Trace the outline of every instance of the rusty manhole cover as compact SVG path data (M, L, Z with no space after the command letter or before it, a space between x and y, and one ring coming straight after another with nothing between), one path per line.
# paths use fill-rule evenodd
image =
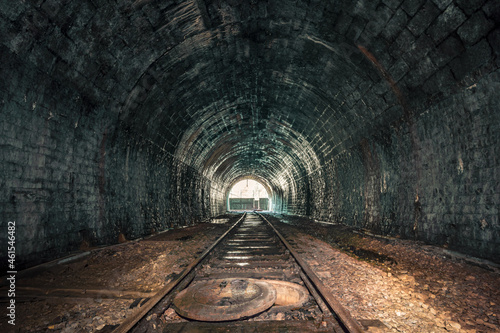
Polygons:
M285 311L290 309L299 308L305 303L309 300L309 294L308 290L304 287L298 284L279 280L261 280L269 283L276 289L276 300L273 309L276 311Z
M268 309L275 303L276 297L276 292L274 287L270 283L252 279L215 279L217 280L204 281L196 284L185 289L179 293L173 302L174 307L178 314L184 317L201 321L226 321L239 319L252 316Z

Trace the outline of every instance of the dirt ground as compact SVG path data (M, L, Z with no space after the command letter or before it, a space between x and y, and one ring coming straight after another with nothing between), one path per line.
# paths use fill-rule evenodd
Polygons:
M344 306L358 319L379 319L386 327L383 332L500 332L500 274L497 266L453 253L440 248L400 239L388 239L362 234L344 226L322 224L303 218L283 217L285 223L276 224ZM99 249L94 249L84 258L70 263L53 266L30 277L17 280L17 287L46 289L127 291L137 293L137 297L123 298L89 297L71 297L17 298L16 303L16 327L8 325L3 315L0 319L0 332L99 332L119 323L138 309L147 295L152 294L178 274L229 227L229 222L225 224L204 224L166 232L150 238Z
M315 222L305 218L293 217L282 217L284 222L278 225L303 253L309 263L324 282L357 319L380 319L387 327L390 332L500 332L500 271L497 265L454 253L439 247L427 245L410 240L392 239L362 234L343 225L327 225Z
M54 266L32 276L28 276L17 280L16 285L18 289L30 287L51 290L65 289L78 290L129 291L142 293L144 297L152 294L175 277L208 246L227 230L228 224L201 224L196 226L169 231L144 240L127 242L122 244L99 249L93 249L87 257L70 263ZM97 332L107 325L117 325L138 309L140 297L128 299L107 298L103 296L94 298L70 297L25 298L16 296L16 326L9 325L5 316L0 317L0 332Z

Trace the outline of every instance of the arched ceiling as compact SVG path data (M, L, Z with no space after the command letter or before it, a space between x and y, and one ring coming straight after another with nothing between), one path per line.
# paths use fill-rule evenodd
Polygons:
M429 24L448 8L442 4L393 0L285 1L241 0L137 0L105 1L33 0L4 6L0 12L6 33L2 42L12 52L27 59L58 80L79 90L92 105L103 105L118 117L116 130L151 142L226 187L240 177L250 175L267 180L272 187L279 188L318 169L336 153L376 128L402 116L405 111L401 101L410 95L431 97L448 93L455 80L452 76L441 75L438 88L424 86L424 81L453 59L448 48L437 48L447 36ZM429 23L412 24L411 17L419 15L423 8L429 16Z
M281 188L319 168L334 148L332 140L339 144L349 138L365 116L370 120L374 115L345 114L343 108L347 98L360 99L362 94L352 95L359 85L379 81L379 76L369 62L364 60L356 49L357 58L345 52L344 38L333 31L329 31L327 40L311 21L323 16L316 13L309 19L296 17L295 8L290 8L290 12L282 11L279 5L271 2L250 2L232 1L216 3L198 1L193 3L192 19L185 22L187 34L182 42L168 49L151 63L133 89L121 114L121 120L161 146L169 147L176 157L199 170L218 183L227 184L244 175L252 175L267 180L273 187ZM305 12L323 11L324 4L318 3L319 8L308 8Z

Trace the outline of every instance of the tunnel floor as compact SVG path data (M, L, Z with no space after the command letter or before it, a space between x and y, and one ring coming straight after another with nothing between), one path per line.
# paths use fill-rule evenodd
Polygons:
M356 319L380 320L386 328L373 328L371 332L499 332L500 294L500 273L496 266L469 257L459 256L445 249L405 240L384 238L363 234L341 225L323 225L304 218L282 217L286 223L280 223L279 227L296 250L300 252L331 291ZM105 332L138 309L144 299L178 274L213 241L227 229L228 224L203 224L166 232L144 240L128 242L115 246L91 250L89 255L77 261L50 267L18 280L18 290L27 295L19 298L18 315L22 319L16 329L23 332ZM84 290L102 290L103 296L83 298L75 294ZM107 298L106 292L117 291L129 291L127 298ZM167 310L168 319L183 321L173 310ZM43 290L47 295L35 298L29 295ZM1 332L7 327L3 317L0 323ZM61 290L68 293L61 298Z

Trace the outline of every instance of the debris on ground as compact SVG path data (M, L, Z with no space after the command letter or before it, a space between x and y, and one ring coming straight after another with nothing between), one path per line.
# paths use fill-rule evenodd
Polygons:
M296 250L300 252L324 283L356 319L379 320L385 325L375 332L450 332L465 333L500 332L500 274L496 267L472 258L456 255L442 248L407 240L385 238L367 234L342 225L325 225L303 217L282 217L284 222L276 224ZM173 230L139 241L130 241L114 246L92 250L89 255L76 261L51 267L35 276L22 278L17 281L17 287L65 288L79 290L125 290L141 293L153 293L180 274L182 270L230 226L226 223L205 223L190 227ZM17 326L13 329L4 318L0 318L0 332L107 332L143 306L146 299L139 297L124 298L88 297L50 297L39 298L17 298L16 303ZM181 320L173 309L166 309L164 320ZM273 320L293 319L278 313L271 313ZM270 216L275 223L278 218ZM231 219L230 215L223 218Z

